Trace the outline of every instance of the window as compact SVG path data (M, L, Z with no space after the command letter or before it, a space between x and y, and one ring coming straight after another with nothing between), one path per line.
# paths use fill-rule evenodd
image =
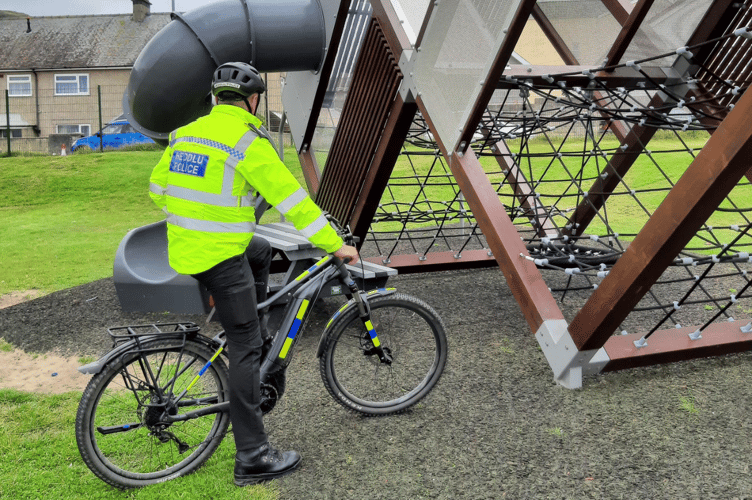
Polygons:
M123 130L126 125L122 124L110 124L105 127L101 132L105 135L110 135L124 133L124 130Z
M20 129L12 129L10 130L11 134L11 138L21 138L22 136L22 130ZM0 128L0 138L6 138L8 137L6 128L2 128L1 130Z
M10 76L9 74L7 82L8 93L10 97L25 97L32 96L31 77L30 75Z
M81 124L79 125L57 125L56 129L56 133L61 134L80 134L84 136L90 135L90 124Z
M68 75L55 75L55 95L89 95L89 76L86 74L72 74Z

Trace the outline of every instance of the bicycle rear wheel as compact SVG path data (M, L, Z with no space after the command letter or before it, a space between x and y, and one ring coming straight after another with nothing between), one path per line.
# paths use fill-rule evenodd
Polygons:
M83 394L76 417L76 436L79 450L87 466L100 478L109 484L119 488L139 487L164 481L190 473L202 465L216 450L229 425L229 412L212 413L188 420L171 423L164 422L164 415L181 414L229 400L229 380L226 364L218 356L191 388L187 388L214 354L203 344L189 341L182 347L170 341L153 341L144 345L140 352L130 351L112 360L90 381Z
M426 396L438 382L445 366L447 354L447 341L444 327L440 318L432 308L419 299L403 294L395 294L369 300L372 323L381 347L391 360L387 361L380 359L370 335L359 316L357 307L351 307L338 317L331 326L320 362L320 372L327 390L337 402L350 410L369 416L379 416L399 413L414 405Z

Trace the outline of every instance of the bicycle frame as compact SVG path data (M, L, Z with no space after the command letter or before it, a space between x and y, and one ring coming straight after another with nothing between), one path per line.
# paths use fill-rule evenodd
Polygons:
M282 322L276 334L271 348L261 363L261 380L264 381L267 374L276 369L284 369L290 364L294 347L302 335L301 332L310 314L310 305L315 302L324 285L334 279L338 279L343 286L344 294L347 298L354 301L359 310L359 314L373 343L375 352L383 363L391 363L391 358L382 348L376 332L370 320L370 311L367 300L368 294L360 291L342 261L331 255L327 255L318 261L271 297L256 307L260 310L269 306L288 294L290 295ZM208 414L229 411L229 400L182 414L163 416L163 422L169 423L197 418ZM218 343L215 353L189 385L174 402L177 407L190 405L180 402L182 398L206 371L223 350L226 344L223 331L212 339L213 343ZM326 328L321 337L326 335Z

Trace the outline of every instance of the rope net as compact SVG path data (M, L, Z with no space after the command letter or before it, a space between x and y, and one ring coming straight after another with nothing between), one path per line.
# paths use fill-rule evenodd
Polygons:
M670 55L698 70L675 79L656 79L648 64L668 54L603 69L631 68L640 76L614 86L592 73L545 75L541 79L505 78L500 83L476 131L472 147L529 252L556 298L576 306L586 301L652 215L747 87L743 80L721 79L692 58L697 47L682 47ZM750 292L752 190L746 176L729 194L622 324L620 333L653 332L663 328L702 325L699 332L714 322L752 317ZM415 254L422 260L435 252L450 252L459 260L469 250L490 250L423 118L417 116L366 238L374 243L385 264L396 254ZM734 38L749 45L750 31L745 28L721 38ZM696 75L703 74L703 85L719 89L712 95L699 94ZM578 86L566 83L584 80L587 84Z

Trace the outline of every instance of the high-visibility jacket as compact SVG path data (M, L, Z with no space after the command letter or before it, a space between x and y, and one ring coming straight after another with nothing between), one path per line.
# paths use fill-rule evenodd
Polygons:
M150 178L150 197L166 213L169 263L180 274L195 274L204 271L229 258L242 254L251 240L255 227L254 203L256 191L281 212L312 243L330 254L344 244L321 212L279 158L269 140L259 136L260 120L240 107L229 105L216 105L209 114L173 132L170 136L170 142Z

